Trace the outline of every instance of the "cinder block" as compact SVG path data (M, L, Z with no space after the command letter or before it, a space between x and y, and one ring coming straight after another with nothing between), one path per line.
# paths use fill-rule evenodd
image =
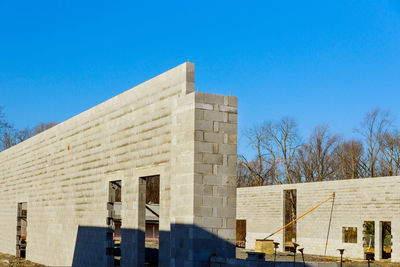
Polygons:
M106 247L112 247L107 239L108 227L105 222L108 216L122 217L122 266L144 266L145 197L145 180L138 178L160 174L160 266L203 265L200 260L208 259L216 249L224 257L234 257L234 250L229 250L221 239L216 238L219 229L228 227L235 218L235 193L226 182L231 180L228 169L235 173L236 163L230 163L230 152L237 147L226 147L222 145L236 144L235 138L228 131L236 135L234 119L237 109L235 105L236 99L231 97L194 92L194 64L185 63L131 89L7 150L0 153L0 237L0 251L14 254L16 243L16 206L18 202L28 202L28 240L27 255L29 260L51 266L69 266L74 265L99 266L112 265L112 255L106 256ZM122 180L122 201L121 210L108 212L106 203L110 201L108 186L114 180ZM205 238L212 247L205 246ZM226 169L218 169L222 163ZM227 131L225 136L221 131Z
M203 156L203 163L210 164L222 164L222 158L223 158L221 154L214 154L204 153Z
M219 133L209 132L204 132L204 141L208 142L217 143L223 143L224 139L224 138L223 134Z
M209 226L207 227L217 228L221 228L222 226L222 219L220 218L208 217L204 217L203 220L203 224Z
M223 122L224 120L224 113L215 111L210 111L206 110L208 111L204 111L204 120L210 121L214 121Z

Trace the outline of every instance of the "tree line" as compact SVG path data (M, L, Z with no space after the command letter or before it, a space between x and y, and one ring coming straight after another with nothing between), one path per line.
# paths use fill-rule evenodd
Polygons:
M27 127L23 129L17 129L14 124L8 121L4 112L4 108L0 107L0 152L7 149L25 140L46 130L49 129L57 124L56 122L46 122L48 123L41 122L31 128Z
M346 139L337 134L332 134L327 125L317 126L305 142L299 134L297 122L293 118L287 117L274 121L269 121L246 130L244 134L257 155L253 159L248 159L242 155L238 155L237 180L237 187L293 183L310 182L386 176L395 176L400 174L400 131L393 124L393 118L389 112L377 108L367 113L357 129L358 138ZM41 122L31 128L18 129L6 119L4 109L0 106L0 151L7 149L56 125L56 122Z
M242 155L238 155L237 182L237 187L324 181L400 175L400 132L394 126L390 112L376 108L366 114L356 131L358 138L346 139L337 134L332 134L327 125L317 126L306 141L302 141L298 131L298 125L294 119L286 117L276 121L269 121L245 130L245 136L256 153L254 158L248 159Z

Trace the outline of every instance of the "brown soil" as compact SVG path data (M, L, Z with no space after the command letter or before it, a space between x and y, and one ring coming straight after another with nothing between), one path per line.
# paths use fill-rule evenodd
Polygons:
M0 267L41 267L45 267L45 265L38 264L21 258L18 258L9 254L0 253Z

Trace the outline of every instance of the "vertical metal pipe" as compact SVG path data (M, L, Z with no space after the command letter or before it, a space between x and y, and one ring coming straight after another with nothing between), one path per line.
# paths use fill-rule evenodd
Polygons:
M341 261L340 266L342 267L342 262L343 254L345 249L338 249L338 250L340 253L341 257Z
M332 218L333 211L335 198L335 192L333 192L333 194L331 210L329 222L326 241L325 247L324 256L326 256L326 254L328 243L330 230Z
M296 252L294 252L294 259L293 266L295 267L296 263L296 259L295 261L296 257Z
M303 262L303 266L305 267L304 253L304 248L300 248L299 250L301 253Z
M295 267L296 265L296 254L297 248L299 245L298 244L293 242L294 252L294 265L293 266Z

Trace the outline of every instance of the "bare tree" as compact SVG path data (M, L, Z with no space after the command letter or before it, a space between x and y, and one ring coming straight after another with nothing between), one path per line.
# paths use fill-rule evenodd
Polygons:
M382 155L380 158L381 175L386 176L391 176L395 175L395 176L399 175L400 171L400 133L397 131L390 133L385 133L381 139Z
M244 156L239 156L238 169L238 186L247 186L305 182L341 179L351 179L368 177L400 175L400 132L392 129L392 120L389 112L377 108L366 114L357 132L362 136L362 141L351 139L345 142L337 135L332 135L328 130L328 126L324 125L316 127L306 143L301 144L296 122L290 118L284 118L278 121L269 121L260 126L254 127L246 132L250 144L257 153L255 158L248 160Z
M267 150L269 154L275 161L277 166L276 169L276 183L290 183L301 182L300 180L296 180L297 176L295 174L294 167L295 157L297 150L300 146L300 141L298 133L297 124L294 119L286 117L274 123L270 122L266 122L263 127L263 140L262 138L263 147ZM283 174L281 176L279 172Z
M238 155L237 164L237 179L236 183L237 187L249 187L253 185L252 182L253 180L251 176L250 172L247 167L243 164L242 163L243 161L239 158L242 156Z
M6 119L6 117L2 107L0 107L0 151L7 149L29 138L46 130L51 128L57 124L56 122L51 122L45 123L41 122L31 129L27 127L23 130L18 130L10 123Z
M336 150L337 168L336 179L352 179L364 177L366 168L365 164L363 160L363 146L361 142L356 140L348 140L350 141L343 142L339 144Z
M270 156L276 163L275 171L276 173L275 183L291 183L301 182L295 169L295 158L297 150L300 146L300 141L298 133L297 124L294 119L286 117L276 122L266 122L263 127L263 137L262 142L264 147ZM290 202L292 214L291 215L294 219L296 216L296 197L294 194L294 190L290 190L288 195L288 199Z
M28 139L33 136L33 131L29 128L28 127L23 130L20 130L16 132L16 138L18 143Z
M238 178L238 184L244 184L252 186L259 185L277 184L288 183L301 182L297 177L294 168L294 160L296 151L300 144L297 131L297 124L292 118L284 118L276 122L266 122L260 126L255 126L245 132L245 135L249 141L251 146L256 150L256 155L255 159L249 161L243 156L239 156L239 168L245 168L247 172L242 169L238 169L238 174L243 176Z
M0 107L0 151L4 150L9 148L17 143L16 138L16 131L12 125L6 120L6 116L4 111L2 107Z
M39 123L34 127L33 128L33 135L36 135L57 125L57 123L53 121L46 123L41 122Z
M274 180L275 167L274 162L269 159L265 158L260 158L262 159L257 158L253 160L249 161L242 155L239 155L238 160L238 166L237 171L238 179L237 184L239 187L244 186L254 186L269 185L274 183L275 179ZM259 160L262 160L261 165Z
M364 139L365 146L366 152L366 162L365 164L367 169L366 175L372 177L380 175L376 168L377 168L378 158L381 152L382 148L382 142L381 140L386 133L388 133L389 129L391 125L391 120L389 112L380 110L381 109L377 108L372 111L367 113L358 131L362 135Z
M257 153L255 159L248 161L242 154L238 158L238 165L240 168L245 168L247 172L241 169L241 173L246 174L248 177L240 177L242 184L245 179L247 184L251 186L273 184L275 180L276 170L276 161L273 156L265 151L265 147L263 146L264 134L262 126L254 126L246 131L245 134L249 142L251 147L255 149Z
M9 124L8 123L6 120L6 117L4 111L3 112L3 107L0 106L0 131Z
M18 143L17 138L17 132L15 128L9 125L8 126L3 128L2 131L0 139L0 150L5 150L17 144Z
M311 182L329 180L334 180L337 169L336 167L335 152L341 138L337 135L332 135L329 133L327 124L316 127L310 137L308 142L301 147L298 151L296 161L296 169L300 174L303 179L307 182Z
M147 177L146 180L146 204L160 204L160 176L156 175L156 176Z

